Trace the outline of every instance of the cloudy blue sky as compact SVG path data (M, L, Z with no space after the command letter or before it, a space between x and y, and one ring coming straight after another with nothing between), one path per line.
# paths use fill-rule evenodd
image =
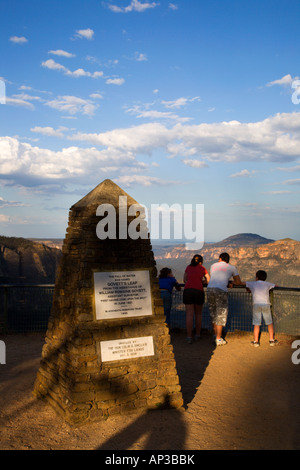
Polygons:
M0 86L0 235L47 238L65 237L69 208L106 178L110 178L147 208L154 204L205 205L204 225L205 241L218 241L235 233L249 232L275 239L289 237L300 240L300 66L300 0L153 0L1 0L0 5L0 41L1 45Z

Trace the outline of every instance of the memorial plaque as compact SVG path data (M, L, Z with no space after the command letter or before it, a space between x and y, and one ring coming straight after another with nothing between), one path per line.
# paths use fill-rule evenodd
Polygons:
M126 359L134 359L138 357L153 356L154 352L153 337L149 336L147 337L142 337L123 339L100 342L101 354L102 363L103 362Z
M111 272L94 272L94 279L95 306L96 314L96 320L113 319L117 318L143 316L146 315L152 315L152 307L149 270L142 270L141 271Z

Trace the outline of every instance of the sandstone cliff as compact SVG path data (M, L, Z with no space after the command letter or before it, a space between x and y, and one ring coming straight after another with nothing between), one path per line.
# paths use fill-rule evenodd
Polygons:
M29 240L22 238L0 236L0 283L21 283L35 284L54 283L56 271L61 257L61 251L57 249L52 248L40 243L35 243Z
M230 255L230 262L237 266L241 277L243 281L255 279L255 274L258 269L262 269L267 272L269 281L283 287L300 287L300 242L292 239L285 239L276 241L265 239L256 235L248 234L240 234L213 244L205 244L199 252L204 258L203 264L208 270L213 263L217 261L220 253L227 251ZM195 253L185 250L184 244L171 248L167 248L154 250L158 268L159 269L164 266L168 266L172 269L175 276L179 282L182 282L184 270L187 265Z
M283 287L300 287L300 242L290 239L283 239L264 245L256 247L241 247L236 249L231 252L231 262L237 266L242 277L246 280L250 278L255 279L255 273L258 269L262 269L267 272L269 281Z

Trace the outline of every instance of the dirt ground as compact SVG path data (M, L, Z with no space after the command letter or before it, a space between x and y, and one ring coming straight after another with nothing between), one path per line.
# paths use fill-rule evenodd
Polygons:
M228 345L215 348L210 333L204 332L200 341L191 345L186 344L184 332L172 332L171 337L185 406L180 410L159 410L126 416L115 416L101 422L89 424L74 428L65 423L48 404L36 399L32 394L33 386L39 365L44 335L39 333L1 336L6 345L6 364L0 365L0 450L51 450L183 450L300 450L300 366L292 363L291 356L294 351L291 347L292 337L278 336L279 344L275 347L269 347L267 334L262 334L260 348L250 346L251 334L227 334Z

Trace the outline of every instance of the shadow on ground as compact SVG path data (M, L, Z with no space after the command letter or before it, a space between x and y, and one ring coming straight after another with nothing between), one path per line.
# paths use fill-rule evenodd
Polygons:
M211 333L206 330L202 331L200 340L191 344L187 344L186 340L186 336L184 332L179 330L180 331L171 332L171 340L173 347L177 370L178 375L185 407L186 408L193 399L197 392L199 385L200 385L211 358L214 352L215 346Z

